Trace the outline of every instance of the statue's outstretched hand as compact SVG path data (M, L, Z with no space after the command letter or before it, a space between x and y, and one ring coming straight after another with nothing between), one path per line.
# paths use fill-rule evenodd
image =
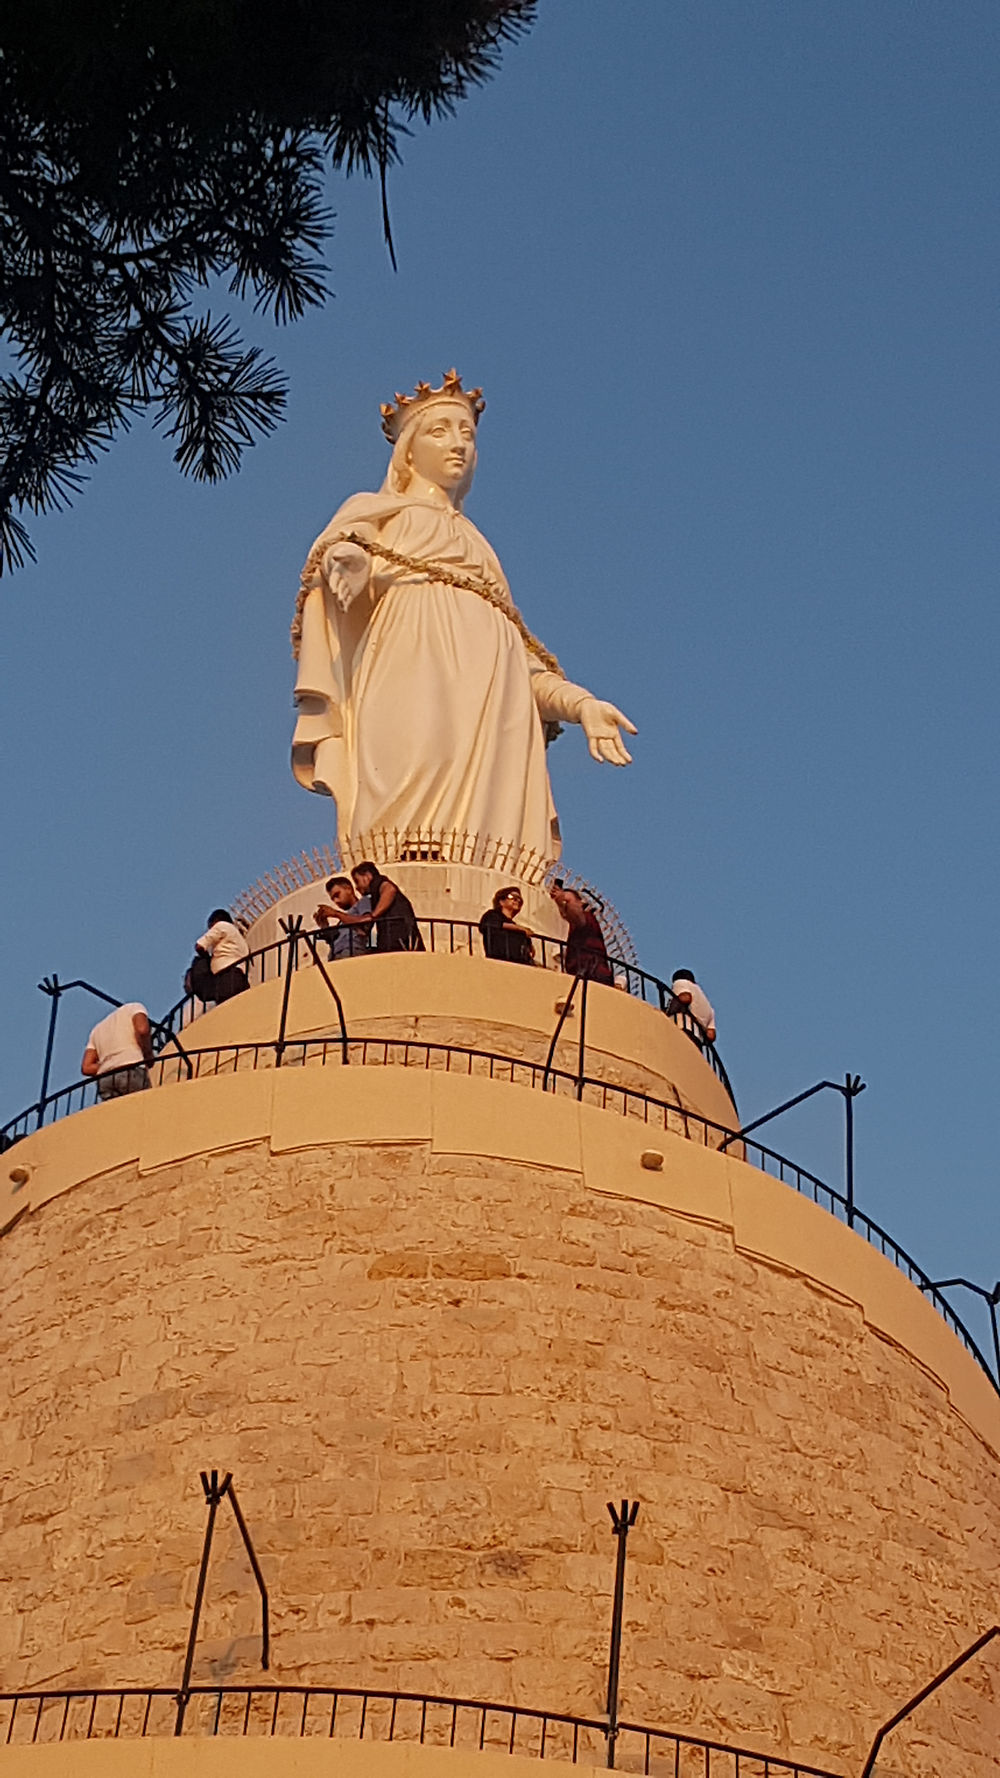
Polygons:
M330 546L323 559L323 568L333 594L342 611L346 612L364 590L369 578L370 558L358 545L342 541Z
M596 760L623 766L632 762L621 736L621 728L633 736L639 731L614 704L588 696L580 706L578 719L587 738L590 754Z

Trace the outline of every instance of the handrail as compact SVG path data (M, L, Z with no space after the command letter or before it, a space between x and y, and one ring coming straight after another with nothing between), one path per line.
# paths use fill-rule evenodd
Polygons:
M546 1057L541 1090L546 1090L551 1073L559 1038L572 1009L573 1001L579 987L584 978L576 975L559 1009L559 1015L550 1042Z
M715 1073L735 1107L735 1096L726 1070L713 1041L687 1006L667 1013L673 992L667 983L627 961L611 956L609 960L617 982L632 996L662 1011L690 1037ZM481 931L476 922L439 918L417 920L427 950L434 953L485 955ZM283 976L293 950L290 935L250 953L244 964L252 986ZM164 1014L158 1025L167 1030L181 1029L202 1015L205 1006L192 995L185 995ZM563 971L565 941L537 934L532 941L540 951L540 966L554 971ZM314 960L313 941L330 938L330 928L299 929L298 937L305 939ZM303 966L296 946L292 969Z
M1000 1635L1000 1624L995 1624L980 1636L928 1682L881 1726L874 1738L860 1778L871 1778L882 1743L890 1732L911 1715L929 1697L938 1690L957 1672L986 1647L992 1640Z
M315 966L318 970L327 989L335 1004L339 1023L342 1047L342 1056L345 1066L349 1061L348 1038L344 1008L340 995L319 954L314 933L306 932L301 935L305 940Z
M177 1712L174 1730L175 1737L181 1736L192 1690L190 1682L204 1598L216 1516L219 1507L228 1497L261 1599L261 1667L266 1672L270 1665L270 1611L268 1590L244 1516L238 1502L231 1472L227 1472L220 1485L218 1470L209 1472L202 1471L200 1477L208 1514L183 1672L177 1698Z
M602 1765L609 1727L606 1719L466 1698L352 1686L202 1684L190 1686L182 1733L206 1737L303 1737L321 1734L328 1738L410 1743L560 1760L570 1764ZM179 1698L176 1687L134 1687L0 1692L0 1739L9 1746L96 1739L139 1739L170 1734ZM621 1721L617 1726L619 1742L639 1739L634 1751L629 1743L623 1764L649 1775L651 1756L672 1755L669 1770L679 1771L682 1754L697 1752L699 1778L729 1778L746 1763L774 1778L841 1778L827 1769L691 1734Z
M643 1120L717 1150L738 1136L743 1159L810 1198L846 1224L853 1210L853 1229L884 1255L929 1299L1000 1393L1000 1381L970 1331L921 1266L886 1231L838 1190L779 1152L679 1104L592 1075L568 1071L501 1052L402 1037L369 1037L344 1040L338 1036L284 1040L283 1065L322 1065L346 1058L355 1065L392 1065L433 1067L437 1057L444 1071L457 1072L451 1061L458 1058L467 1074L473 1074L475 1062L483 1065L490 1078L578 1097L587 1092L600 1108ZM274 1041L210 1046L186 1051L196 1079L225 1069L236 1073L244 1064L249 1072L272 1065L279 1046ZM53 1121L85 1106L97 1083L85 1079L49 1097L45 1107L54 1109ZM0 1131L0 1150L29 1133L28 1122L38 1107L31 1107ZM161 1055L149 1071L161 1084L168 1084L172 1057Z
M61 996L79 987L99 1000L118 1009L124 1004L121 1000L81 978L67 983L60 982L56 973L50 977L44 977L37 987L51 1002L39 1098L32 1109L36 1112L38 1120L37 1127L41 1127L43 1107L48 1095L48 1084ZM160 1047L171 1041L186 1063L186 1053L175 1032L167 1025L151 1019L149 1028L160 1037ZM118 1069L104 1071L113 1075ZM189 1079L192 1071L188 1065L187 1071ZM3 1146L0 1139L0 1153Z

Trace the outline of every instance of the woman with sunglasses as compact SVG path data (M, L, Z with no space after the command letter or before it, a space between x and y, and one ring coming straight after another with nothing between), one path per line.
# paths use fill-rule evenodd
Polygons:
M516 886L496 891L491 908L484 913L479 924L486 956L498 960L530 965L534 965L535 959L530 931L516 923L524 902L521 892Z

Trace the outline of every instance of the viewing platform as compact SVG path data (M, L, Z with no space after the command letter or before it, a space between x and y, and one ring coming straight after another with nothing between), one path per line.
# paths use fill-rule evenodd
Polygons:
M172 1006L154 1028L155 1061L148 1074L154 1089L281 1068L405 1068L430 1075L511 1085L605 1111L740 1160L792 1187L851 1228L893 1263L935 1308L1000 1394L998 1370L920 1264L840 1190L769 1146L742 1134L733 1090L719 1052L689 1011L672 1004L669 984L639 967L630 936L616 911L584 884L599 906L608 939L628 956L611 955L617 991L563 975L565 943L539 865L521 859L507 873L497 870L494 852L462 836L450 836L449 856L385 859L387 836L365 836L418 906L436 911L417 920L425 951L329 960L327 938L310 920L325 877L342 866L338 853L303 854L237 899L252 947L247 968L251 991L207 1009L189 994ZM25 1139L89 1107L110 1111L121 1101L97 1106L97 1082L81 1078L0 1126L0 1154L17 1145L17 1160L0 1180L0 1212L7 1227L34 1201L26 1174L58 1177L78 1140L23 1147ZM505 879L521 882L526 898L524 921L535 930L536 969L486 959L478 921L470 917ZM376 1108L398 1100L399 1088L365 1082ZM147 1103L132 1101L124 1115L137 1130ZM340 1106L344 1094L330 1082L327 1103ZM207 1115L224 1128L222 1100ZM361 1090L354 1076L346 1098L355 1105ZM663 1164L651 1149L644 1164L652 1171ZM70 1183L86 1175L70 1165ZM34 1195L48 1188L35 1177Z
M975 1630L992 1611L1000 1522L983 1509L974 1538L954 1499L988 1500L998 1484L1000 1397L988 1360L927 1274L842 1191L745 1134L717 1049L633 956L612 957L616 987L565 975L558 926L539 886L534 969L483 957L475 910L490 902L478 867L424 858L392 866L418 909L425 950L329 960L309 880L257 910L248 991L205 1011L184 1000L159 1022L151 1088L93 1105L93 1081L58 1091L4 1127L0 1258L8 1300L6 1436L18 1494L0 1525L0 1560L12 1574L42 1540L45 1589L17 1589L0 1648L0 1729L12 1773L278 1773L365 1778L393 1760L402 1778L440 1778L526 1758L606 1765L610 1720L600 1712L609 1605L608 1498L635 1494L643 1506L630 1546L620 1711L611 1737L620 1769L662 1778L854 1778L872 1730L938 1666L941 1619ZM235 1475L271 1600L271 1667L261 1675L255 1600L238 1544L214 1556L190 1686L179 1685L200 1538L196 1474L207 1463ZM859 1673L856 1637L869 1638L873 1666Z

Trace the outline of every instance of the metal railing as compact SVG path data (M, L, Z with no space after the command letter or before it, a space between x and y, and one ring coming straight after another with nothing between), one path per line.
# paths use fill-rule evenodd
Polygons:
M589 1075L556 1068L548 1063L475 1048L400 1037L347 1038L338 1033L322 1037L223 1044L194 1049L186 1046L183 1058L163 1050L147 1070L152 1088L229 1073L254 1072L275 1067L280 1052L284 1068L308 1065L395 1066L470 1075L575 1097L584 1102L656 1123L659 1110L676 1120L659 1124L680 1134L705 1140L703 1131L718 1131L720 1140L707 1145L720 1147L723 1137L734 1132L668 1101ZM99 1079L82 1078L27 1109L0 1129L0 1148L9 1147L21 1137L101 1102ZM794 1174L837 1200L841 1195L787 1161L780 1161L785 1173L777 1173L791 1182ZM761 1145L741 1140L740 1146L769 1154Z
M577 1765L605 1766L608 1724L600 1719L437 1695L331 1686L197 1686L190 1687L181 1721L184 1736L318 1738L407 1743L560 1760ZM100 1739L134 1739L175 1735L180 1701L176 1688L131 1688L0 1693L0 1743L11 1746ZM841 1778L825 1769L709 1739L630 1723L619 1723L616 1768L623 1771L676 1778Z
M779 1152L679 1104L596 1076L497 1052L414 1039L369 1037L344 1040L339 1035L283 1041L283 1067L332 1065L402 1067L484 1078L565 1096L637 1120L652 1129L678 1135L712 1149L722 1149L795 1189L850 1226L897 1267L930 1301L1000 1393L1000 1381L974 1337L926 1271L886 1231L840 1191ZM274 1041L186 1049L184 1059L164 1052L153 1064L149 1075L155 1086L228 1073L252 1072L275 1067L279 1045ZM97 1100L97 1081L83 1080L49 1097L42 1108L42 1122L52 1122ZM0 1147L7 1133L27 1134L36 1127L37 1107L31 1107L0 1133Z
M333 930L303 929L299 936L307 941L306 947L292 945L286 937L251 953L244 966L251 986L284 977L291 959L293 969L315 966L308 941L325 942ZM427 952L438 954L485 956L482 936L477 923L450 919L418 919L418 926ZM615 957L609 959L617 984L631 995L665 1013L673 998L670 985L634 964ZM683 1008L668 1015L690 1038L713 1069L735 1106L735 1098L725 1067L713 1042L689 1009ZM165 1013L154 1033L154 1044L158 1046L203 1015L203 1002L187 994ZM538 966L555 973L564 972L565 942L539 935L533 939Z
M333 850L327 846L300 853L267 873L231 903L235 917L251 923L304 887L320 888L331 875L343 874L364 860L390 868L397 864L452 864L478 867L539 889L551 887L557 879L580 893L597 915L610 950L635 962L635 950L628 930L614 905L561 859L555 862L531 848L463 831L423 828L401 831L382 827L339 843Z

